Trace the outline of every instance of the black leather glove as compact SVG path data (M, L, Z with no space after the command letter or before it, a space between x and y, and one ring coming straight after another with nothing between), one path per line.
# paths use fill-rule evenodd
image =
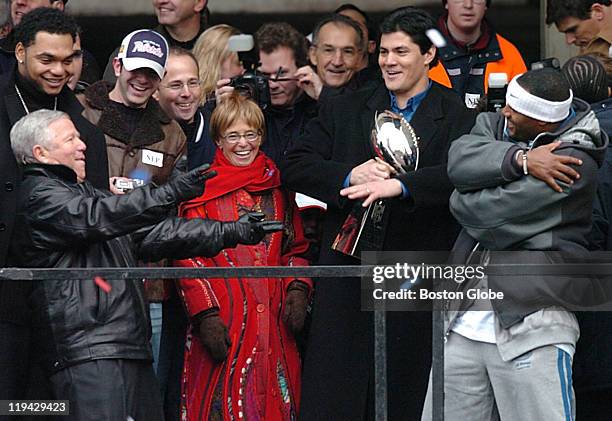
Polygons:
M309 287L302 282L296 280L291 283L288 288L284 303L284 307L283 320L289 329L294 335L302 331L304 325L308 303L308 293Z
M258 243L269 233L279 231L283 229L283 224L279 221L264 221L265 215L260 212L249 212L242 216L236 222L226 222L223 229L225 243L227 247L234 247L238 244L254 245Z
M197 318L199 338L204 346L209 352L215 362L221 362L226 359L231 342L229 336L227 328L219 316L218 311L216 311Z
M200 196L203 194L206 180L215 176L217 171L207 171L211 165L205 164L186 173L174 177L165 184L171 191L177 203L195 198Z

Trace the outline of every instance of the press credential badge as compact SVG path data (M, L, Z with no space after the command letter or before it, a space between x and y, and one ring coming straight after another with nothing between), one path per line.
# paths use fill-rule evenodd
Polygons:
M149 150L143 149L142 152L142 162L143 164L152 165L158 167L163 167L163 154L161 153Z

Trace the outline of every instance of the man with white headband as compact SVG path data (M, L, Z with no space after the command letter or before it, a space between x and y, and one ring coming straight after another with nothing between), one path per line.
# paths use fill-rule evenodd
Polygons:
M527 72L513 79L508 88L505 106L501 113L481 113L471 132L454 141L449 152L448 175L455 188L450 200L451 211L463 228L453 248L451 263L483 266L504 264L512 267L563 261L561 255L581 256L586 250L592 206L596 188L596 173L603 160L608 141L587 103L575 98L561 73L552 68ZM445 303L445 420L460 420L574 420L575 414L571 369L579 328L575 315L565 309L583 306L582 286L575 288L578 277L546 276L534 274L506 276L491 271L485 276L472 278L460 284L451 281L447 287L465 294ZM431 420L431 386L422 419ZM488 293L483 299L474 298L476 291Z

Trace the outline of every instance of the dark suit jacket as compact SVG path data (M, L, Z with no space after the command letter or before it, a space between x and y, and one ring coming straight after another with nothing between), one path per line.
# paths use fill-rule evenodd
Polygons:
M312 326L305 360L302 390L301 419L306 421L320 419L348 419L355 420L371 418L373 357L372 342L373 334L371 313L360 311L361 298L359 280L345 279L321 279L316 286ZM319 116L307 126L305 135L296 142L281 169L282 178L287 187L314 197L327 203L328 208L323 227L320 264L359 264L356 260L331 250L330 246L353 205L352 201L343 198L338 194L350 170L374 156L369 141L375 113L390 108L390 96L383 83L342 96L331 98L321 105ZM475 118L454 92L434 82L410 123L418 136L421 151L419 169L400 178L410 191L409 199L390 200L390 220L383 250L450 250L459 228L449 212L448 203L452 188L446 172L447 155L450 142L471 129ZM389 419L419 419L429 374L431 320L428 313L388 313Z

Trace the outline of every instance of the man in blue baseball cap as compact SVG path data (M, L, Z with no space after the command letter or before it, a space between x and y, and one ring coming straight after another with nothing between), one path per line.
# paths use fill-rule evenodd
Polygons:
M164 75L168 52L168 45L165 39L159 34L152 30L145 29L135 31L127 35L122 42L117 56L113 61L113 68L117 81L113 89L109 94L111 99L125 105L139 108L145 106L151 96L157 89Z
M156 92L164 75L168 54L168 44L160 34L152 30L146 29L135 31L127 35L122 42L117 55L113 60L113 68L117 79L114 84L102 81L93 84L79 97L85 108L83 115L104 132L109 156L109 173L111 177L122 177L137 178L158 183L165 182L185 148L185 137L178 123L166 115L152 95Z
M159 185L166 182L186 149L186 138L179 124L166 114L152 95L157 91L164 76L168 55L168 44L164 37L155 31L147 29L133 31L125 37L112 64L116 80L113 84L103 81L97 82L86 89L79 97L85 108L83 115L104 132L109 160L109 174L111 178L111 191L118 194L124 192L115 186L116 179L129 183L125 178L140 180L145 183L151 181ZM161 333L161 302L165 296L163 282L158 280L148 280L145 284L148 299L151 303L151 316L153 328L152 344L155 360L158 360L159 345Z

